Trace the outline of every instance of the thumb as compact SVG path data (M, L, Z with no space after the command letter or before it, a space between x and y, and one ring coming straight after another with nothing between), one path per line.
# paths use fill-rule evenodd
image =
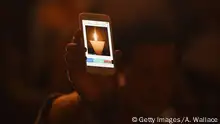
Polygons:
M116 50L114 53L114 58L115 60L114 61L115 67L118 72L121 72L123 69L122 56L122 52L120 50Z

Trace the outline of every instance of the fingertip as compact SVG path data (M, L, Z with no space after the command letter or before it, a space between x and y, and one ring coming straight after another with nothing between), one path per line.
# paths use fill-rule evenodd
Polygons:
M115 54L116 57L118 57L122 56L122 51L120 50L115 50L114 54Z
M78 44L76 43L68 43L65 48L66 52L69 51L69 48L74 47Z
M68 43L67 46L76 46L78 44L76 43Z
M84 48L85 53L87 50L87 48Z
M122 53L121 50L115 50L115 53Z

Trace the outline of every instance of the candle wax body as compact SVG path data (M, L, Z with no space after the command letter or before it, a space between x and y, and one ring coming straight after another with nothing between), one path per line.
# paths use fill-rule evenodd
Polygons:
M94 50L97 55L101 55L103 51L105 43L105 41L90 41Z

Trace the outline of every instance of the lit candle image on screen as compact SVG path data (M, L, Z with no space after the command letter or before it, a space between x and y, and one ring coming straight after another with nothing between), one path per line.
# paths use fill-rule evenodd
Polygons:
M98 36L96 30L94 30L93 36L94 40L90 40L92 46L94 50L97 55L101 55L103 51L105 43L105 41L102 41L98 40Z

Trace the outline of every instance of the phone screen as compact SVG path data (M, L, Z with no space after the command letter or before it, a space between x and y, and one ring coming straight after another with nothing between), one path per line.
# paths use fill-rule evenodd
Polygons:
M86 62L87 66L99 67L110 68L114 68L113 60L113 56L112 43L110 27L110 23L106 21L87 20L82 20L82 24L84 43L86 49L87 47L86 55L87 59Z

